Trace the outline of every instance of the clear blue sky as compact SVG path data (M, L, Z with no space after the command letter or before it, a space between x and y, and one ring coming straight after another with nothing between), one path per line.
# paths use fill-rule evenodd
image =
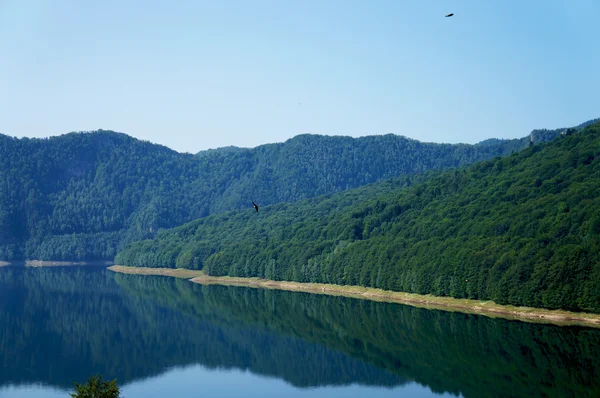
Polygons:
M524 136L532 129L569 126L600 116L600 0L389 0L158 1L0 0L0 134L41 137L82 130L111 129L187 152L229 145L250 146L282 141L301 133L357 136L392 133L432 142L477 142L490 137L509 138ZM443 18L449 11L456 16Z

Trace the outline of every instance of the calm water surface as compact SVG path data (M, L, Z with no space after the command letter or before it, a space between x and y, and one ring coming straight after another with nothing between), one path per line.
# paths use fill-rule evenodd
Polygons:
M117 378L125 397L195 397L199 396L232 397L339 397L524 396L600 396L600 330L577 327L546 326L338 297L234 287L204 286L170 278L115 274L100 267L72 267L44 268L0 267L0 397L68 397L73 381L84 382L90 374L100 373L106 378Z

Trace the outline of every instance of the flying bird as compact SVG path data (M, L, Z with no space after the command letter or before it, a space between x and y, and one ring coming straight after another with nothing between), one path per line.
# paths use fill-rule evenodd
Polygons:
M253 207L256 211L258 214L259 209L258 205L256 203L252 202L253 206Z
M455 14L454 13L450 13L450 14L445 15L445 17L451 17Z

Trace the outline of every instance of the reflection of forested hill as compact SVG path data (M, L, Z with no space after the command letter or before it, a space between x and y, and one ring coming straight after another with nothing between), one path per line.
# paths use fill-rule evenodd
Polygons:
M199 363L210 368L240 369L285 380L297 386L317 386L353 383L392 386L412 379L438 392L445 391L470 397L489 396L598 396L600 392L600 330L537 325L338 297L253 289L196 285L184 280L108 273L98 268L64 268L44 269L2 268L0 276L0 385L38 382L70 389L72 380L83 380L93 373L118 378L120 384L158 374L173 366Z
M128 295L114 280L113 274L98 268L0 268L0 386L36 382L71 389L73 380L85 380L90 374L99 373L108 378L117 377L120 384L158 374L173 366L197 363L210 368L226 368L248 370L254 373L281 378L297 386L317 386L355 383L390 386L402 383L400 378L328 347L288 335L283 335L239 321L230 324L214 323L208 318L187 314L177 308L165 307L145 297ZM153 296L175 297L179 291L173 280L155 279L161 283L148 291ZM133 277L119 283L138 285L141 277Z
M420 309L406 306L330 296L236 287L194 285L187 281L153 277L137 278L126 275L116 275L119 284L131 292L200 319L210 319L211 323L225 327L241 324L319 344L344 353L397 375L403 379L414 380L429 387L434 391L461 394L467 397L494 396L600 396L600 330L580 328L529 324L517 321L497 320L479 316Z

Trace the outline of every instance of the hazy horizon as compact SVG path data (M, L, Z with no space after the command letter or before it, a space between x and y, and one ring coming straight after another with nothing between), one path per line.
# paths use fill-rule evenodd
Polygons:
M401 134L392 133L380 134L372 134L352 136L344 134L330 134L308 133L299 133L293 136L277 141L261 143L253 146L242 146L233 144L209 148L201 149L196 151L184 150L180 150L173 148L168 145L153 141L149 139L141 137L136 137L126 132L100 128L95 130L73 131L45 136L13 136L0 132L0 135L5 135L11 137L15 137L19 139L24 138L33 138L46 139L74 133L95 133L101 131L109 131L115 133L127 135L140 140L149 142L153 144L164 146L179 153L188 153L195 154L201 152L227 148L251 149L265 145L283 143L296 137L302 135L309 135L329 137L343 137L357 139L372 136L381 136L390 134L416 140L423 143L444 144L449 144L449 142L438 142L421 140ZM504 140L517 139L525 137L531 133L531 131L510 138L496 137L488 137L472 143L462 142L454 142L450 144L464 144L473 145L491 139L497 139ZM593 118L567 126L547 127L538 128L552 130L560 128L565 128L574 127L582 123L600 118Z
M190 154L226 146L251 147L283 141L300 134L360 136L394 134L425 142L473 144L491 138L509 139L523 137L533 129L569 127L600 116L596 94L600 89L600 76L595 70L600 58L595 38L600 37L600 4L593 0L529 2L514 0L487 3L471 0L430 3L383 0L371 2L333 0L329 1L278 2L274 0L213 2L182 1L172 5L156 1L81 3L74 0L0 0L0 87L5 95L0 100L0 133L20 137L49 137L74 131L113 130ZM453 18L443 17L453 11Z

